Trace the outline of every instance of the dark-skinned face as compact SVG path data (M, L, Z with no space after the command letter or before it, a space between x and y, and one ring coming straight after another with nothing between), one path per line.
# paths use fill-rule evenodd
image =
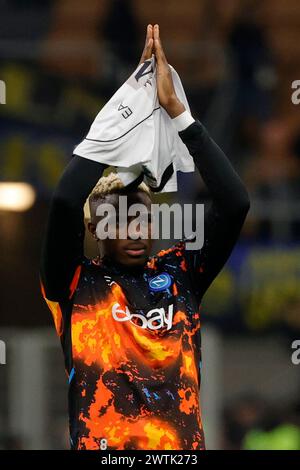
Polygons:
M133 239L133 233L128 234L128 226L135 217L128 216L128 221L126 233L128 237L125 239L119 239L119 229L118 224L116 232L117 238L115 239L111 239L107 238L99 241L101 255L106 257L113 261L129 267L135 267L144 265L149 257L152 245L151 234L151 199L144 191L135 191L127 194L127 205L128 209L132 204L143 204L147 209L148 215L142 217L147 224L145 228L148 237L147 239L143 238ZM115 207L118 221L119 211L119 194L111 194L106 196L104 200L99 201L99 203L111 204ZM97 224L101 219L101 217L92 217L92 221L88 225L89 230L97 240L96 228ZM137 231L139 231L141 227L137 226Z

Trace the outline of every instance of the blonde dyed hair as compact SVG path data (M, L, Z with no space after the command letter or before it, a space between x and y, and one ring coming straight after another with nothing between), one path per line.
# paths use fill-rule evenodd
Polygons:
M90 194L88 199L89 203L90 215L93 216L95 211L95 203L102 199L103 200L107 195L112 194L126 194L126 187L121 180L117 173L112 172L105 176L101 177ZM143 182L137 186L136 190L141 191L147 194L151 199L151 193L149 187Z

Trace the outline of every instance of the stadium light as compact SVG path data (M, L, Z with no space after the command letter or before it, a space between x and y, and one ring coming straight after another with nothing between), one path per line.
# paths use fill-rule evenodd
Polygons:
M29 184L22 182L0 182L0 210L14 211L19 212L28 210L34 203L36 196L34 188Z

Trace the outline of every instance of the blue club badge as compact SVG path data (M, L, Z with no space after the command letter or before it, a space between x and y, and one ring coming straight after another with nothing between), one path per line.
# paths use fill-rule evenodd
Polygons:
M162 273L154 277L149 280L149 287L151 291L157 292L161 291L166 290L170 287L172 282L171 277L168 273Z

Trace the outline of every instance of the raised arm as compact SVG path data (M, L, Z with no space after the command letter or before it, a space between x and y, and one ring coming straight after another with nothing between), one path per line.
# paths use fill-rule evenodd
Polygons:
M43 244L40 267L40 279L42 283L45 297L49 300L58 301L70 298L70 291L76 270L81 263L83 256L83 247L85 230L83 209L86 199L102 175L105 165L91 160L74 155L60 179L52 198ZM153 43L153 26L148 24L144 49L141 56L140 64L152 56Z
M194 159L196 165L208 189L213 202L205 215L204 226L204 244L201 250L197 251L190 250L186 252L188 263L200 297L202 296L226 262L238 238L250 206L247 190L224 153L210 137L204 126L199 122L195 122L179 133L179 134Z
M83 210L86 199L99 179L102 175L105 166L99 163L74 155L64 171L59 181L52 198L42 249L40 265L40 278L45 292L45 296L48 300L57 301L69 298L70 294L70 288L76 269L81 263L83 256L83 248L85 228L84 223L84 215Z
M221 269L228 258L236 242L250 206L248 194L244 185L223 152L211 138L203 125L192 118L176 95L169 66L162 47L158 25L155 25L153 31L155 52L157 63L157 85L159 101L173 120L181 138L186 145L211 195L213 202L205 217L204 226L204 245L200 251L186 251L186 255L189 269L200 298Z

